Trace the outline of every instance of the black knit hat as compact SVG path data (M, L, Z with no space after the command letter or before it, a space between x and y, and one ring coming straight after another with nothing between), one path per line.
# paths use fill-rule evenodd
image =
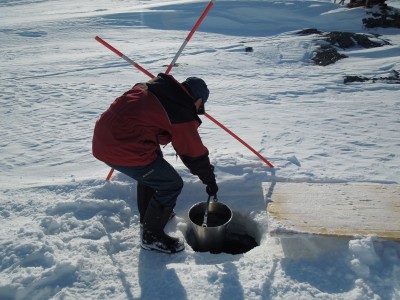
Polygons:
M206 102L209 96L209 90L207 87L206 83L201 79L197 77L189 77L183 82L182 83L188 91L195 99L196 100L199 98L201 98L204 104Z

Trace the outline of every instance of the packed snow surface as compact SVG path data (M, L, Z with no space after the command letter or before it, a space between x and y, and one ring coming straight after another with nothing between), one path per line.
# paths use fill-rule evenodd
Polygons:
M110 181L105 183L109 168L91 156L91 138L96 118L120 95L135 83L147 81L147 77L96 41L97 35L154 74L164 71L208 3L203 1L105 0L9 0L0 2L0 114L0 181L0 299L338 299L400 299L400 243L395 241L380 240L373 236L346 238L309 236L275 237L269 235L265 199L261 187L263 182L295 182L400 184L400 110L399 85L386 82L343 84L343 77L349 75L380 77L400 70L400 31L395 28L366 29L361 22L369 10L362 8L349 9L329 1L217 1L185 49L171 73L180 81L192 75L203 78L212 91L206 106L207 112L244 140L275 166L273 170L225 131L204 116L200 132L215 167L219 188L219 201L230 207L236 219L260 245L243 254L195 252L188 243L184 252L172 255L141 250L139 218L136 203L136 182L117 172ZM368 49L357 47L339 51L349 57L325 67L314 65L311 59L316 46L315 37L295 34L304 28L315 28L321 31L342 31L380 34L390 45ZM176 207L177 216L165 228L169 233L186 239L190 224L187 215L191 206L206 199L205 187L177 159L171 145L164 148L164 156L182 175L185 185ZM399 1L387 1L390 6L399 7ZM253 52L245 52L246 47L253 47Z

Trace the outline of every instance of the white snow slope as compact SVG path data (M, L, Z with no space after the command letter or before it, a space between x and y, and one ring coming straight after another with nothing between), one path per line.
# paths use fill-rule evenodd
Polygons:
M369 11L363 8L350 9L327 1L217 1L170 73L180 81L191 75L202 77L209 85L211 96L207 104L208 113L229 128L276 166L274 172L245 147L205 117L200 132L215 167L220 188L219 199L233 210L234 217L260 245L245 253L236 255L194 252L188 243L182 253L171 255L141 250L139 221L136 205L136 182L116 172L110 183L104 184L109 168L91 156L91 138L95 121L113 100L137 82L144 82L148 78L95 40L97 34L154 74L165 70L208 2L195 1L115 0L5 0L0 2L0 114L0 181L0 299L337 299L400 299L400 242L380 240L373 236L345 239L310 236L283 238L269 236L262 183L274 181L334 183L338 182L396 184L400 183L400 110L399 85L381 81L343 84L343 76L383 77L400 68L400 29L365 29L361 21ZM301 36L294 33L303 28L362 33L378 33L392 45L368 49L358 47L340 51L349 57L325 67L316 66L310 60L316 47L315 36ZM190 223L186 215L193 204L207 199L204 187L177 159L171 145L164 149L165 158L182 174L185 186L176 208L177 216L166 228L169 233L186 238ZM386 1L389 5L399 7L399 1ZM254 52L244 52L245 47L253 47Z

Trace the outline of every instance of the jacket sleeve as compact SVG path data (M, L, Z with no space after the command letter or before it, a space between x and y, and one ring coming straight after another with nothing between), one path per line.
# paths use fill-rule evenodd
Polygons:
M210 163L208 155L208 151L205 155L199 157L191 158L193 157L184 156L180 156L182 160L186 167L190 170L192 174L197 175L202 182L207 185L208 184L216 181L215 179L214 168Z
M190 170L192 174L198 176L201 181L205 184L215 181L214 168L210 163L208 149L203 144L197 130L199 124L195 121L173 125L172 140L172 145L186 167Z

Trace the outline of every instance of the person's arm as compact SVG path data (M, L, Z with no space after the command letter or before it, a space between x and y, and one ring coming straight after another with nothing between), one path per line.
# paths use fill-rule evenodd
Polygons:
M172 145L186 167L190 170L192 174L198 176L201 181L205 184L215 181L214 169L210 162L208 149L204 146L197 130L199 124L195 121L173 125L172 140Z

